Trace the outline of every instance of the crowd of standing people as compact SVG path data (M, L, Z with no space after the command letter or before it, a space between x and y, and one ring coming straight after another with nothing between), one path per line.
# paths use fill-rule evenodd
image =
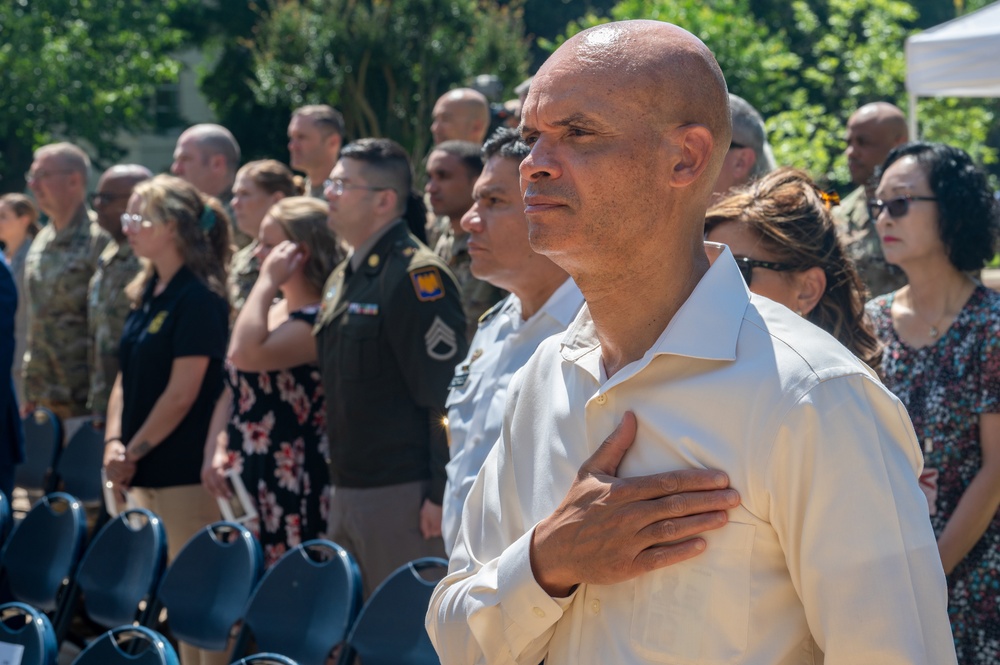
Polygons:
M799 170L775 165L760 113L728 89L713 57L696 38L666 23L628 22L587 30L560 47L521 95L519 127L491 127L488 100L472 88L448 91L433 107L433 145L418 177L404 148L386 138L346 138L341 114L325 104L297 108L288 125L289 164L271 158L242 164L239 145L224 126L196 124L178 137L169 176L127 163L106 169L89 195L90 158L66 142L39 147L26 180L31 193L0 196L0 237L9 271L0 270L0 362L12 367L7 403L25 417L42 406L60 418L69 437L82 426L103 430L108 481L164 520L171 558L234 494L234 474L249 491L267 566L307 539L329 537L356 557L367 597L397 566L423 556L451 556L451 568L427 612L428 630L444 662L632 662L635 658L714 662L956 662L978 665L1000 661L1000 297L978 279L997 247L1000 208L982 173L963 150L909 140L901 111L885 101L862 106L847 122L845 148L855 189L842 201ZM0 455L2 489L9 493L21 451L13 432ZM183 665L221 662L222 655L181 644ZM0 437L17 423L13 409L0 410Z

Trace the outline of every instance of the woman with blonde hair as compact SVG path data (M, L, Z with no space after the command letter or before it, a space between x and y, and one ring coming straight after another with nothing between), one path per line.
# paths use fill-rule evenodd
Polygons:
M19 299L15 320L15 344L14 359L11 371L18 400L21 404L23 397L23 381L21 370L27 339L27 319L28 309L24 299L25 295L24 280L25 258L34 237L40 229L38 222L38 210L29 198L21 194L12 193L0 196L0 242L4 242L4 254L13 274Z
M252 238L257 238L261 222L270 207L283 198L304 194L304 182L302 178L294 175L287 166L273 159L248 162L238 170L232 189L233 195L231 204L238 229ZM229 268L228 294L232 307L237 311L242 307L258 275L259 262L256 256L256 243L252 242L234 254Z
M204 486L217 497L229 497L224 475L228 468L237 468L254 501L260 519L255 529L264 548L266 564L273 564L285 551L306 540L325 535L329 486L324 400L317 362L317 353L312 331L326 278L345 254L327 224L327 203L310 197L293 197L280 200L270 209L261 224L256 242L262 264L260 274L237 318L227 354L226 389L218 402L206 443L202 475Z
M730 194L709 209L706 216L706 240L725 244L729 246L751 291L784 305L834 336L858 357L876 370L879 366L881 349L872 325L865 314L865 290L853 264L847 256L837 235L829 208L835 197L824 192L801 170L781 168Z

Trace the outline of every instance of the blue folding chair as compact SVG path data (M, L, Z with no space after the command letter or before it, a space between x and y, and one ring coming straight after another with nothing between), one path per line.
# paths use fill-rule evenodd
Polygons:
M15 486L28 490L47 491L54 489L52 471L57 461L62 445L62 426L57 416L47 409L39 407L33 413L26 415L22 421L25 443L25 459L15 470Z
M94 641L73 660L72 665L179 665L179 660L172 646L160 633L145 627L128 625L112 629Z
M260 651L281 653L297 661L302 665L324 665L335 646L343 641L360 608L362 591L360 572L352 557L341 547L327 540L312 540L301 544L288 552L265 573L248 604L241 633L233 652L234 659L242 655L248 636L252 635Z
M57 608L60 591L72 576L82 553L86 529L85 513L80 502L68 494L57 492L43 497L16 527L0 552L0 579L15 599L45 612L52 612Z
M101 501L103 497L103 490L101 482L101 473L105 445L103 431L94 429L92 422L88 420L75 433L59 456L54 468L56 487L61 483L61 489L86 503L93 503Z
M447 572L447 561L437 558L423 558L411 562L399 568L377 587L363 608L347 639L347 646L341 653L340 665L348 665L358 655L364 665L439 665L440 661L426 632L425 617L434 586Z
M74 580L60 607L55 623L57 638L60 642L65 638L82 594L84 614L92 621L106 628L134 623L139 617L142 600L150 601L164 570L167 551L166 534L161 519L146 509L131 509L124 512L107 523L92 540L81 561Z
M23 646L20 665L56 665L58 650L54 630L47 617L29 606L22 603L12 602L0 606L0 642Z
M3 491L0 491L0 549L6 541L6 539L10 532L13 523L13 519L10 500Z
M263 557L259 543L246 528L235 523L222 521L205 527L194 536L175 557L161 580L156 598L143 618L143 625L150 625L155 622L163 607L167 609L171 631L176 638L202 649L221 651L226 648L232 626L241 618L248 599L260 577Z
M259 653L236 661L231 665L299 665L297 662L283 655L272 653Z

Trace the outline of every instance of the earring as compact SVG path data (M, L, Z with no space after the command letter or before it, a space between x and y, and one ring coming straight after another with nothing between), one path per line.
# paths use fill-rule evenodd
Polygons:
M796 312L797 315L801 317L803 316L803 313L801 309L797 309Z

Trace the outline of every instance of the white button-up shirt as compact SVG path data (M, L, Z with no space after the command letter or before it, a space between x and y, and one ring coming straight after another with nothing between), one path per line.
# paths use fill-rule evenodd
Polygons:
M500 434L508 386L514 373L523 366L545 338L563 332L575 317L583 303L583 295L572 279L567 278L552 294L540 309L527 320L523 320L520 300L512 293L480 325L471 343L468 357L457 367L447 402L450 450L450 460L446 468L448 479L444 497L442 527L446 549L450 553L458 530L464 502L487 455Z
M833 338L780 305L749 293L726 247L651 349L608 380L602 370L601 349L586 305L564 336L547 339L511 384L502 433L469 494L447 577L436 587L427 616L428 630L444 664L484 662L560 665L589 663L752 664L948 665L956 662L946 607L946 583L918 479L923 460L905 410L868 369ZM534 580L528 555L534 525L559 506L580 467L621 420L626 409L636 412L639 433L617 472L624 478L690 467L723 469L743 500L724 527L704 534L707 550L693 559L614 585L580 585L567 599L551 599Z

